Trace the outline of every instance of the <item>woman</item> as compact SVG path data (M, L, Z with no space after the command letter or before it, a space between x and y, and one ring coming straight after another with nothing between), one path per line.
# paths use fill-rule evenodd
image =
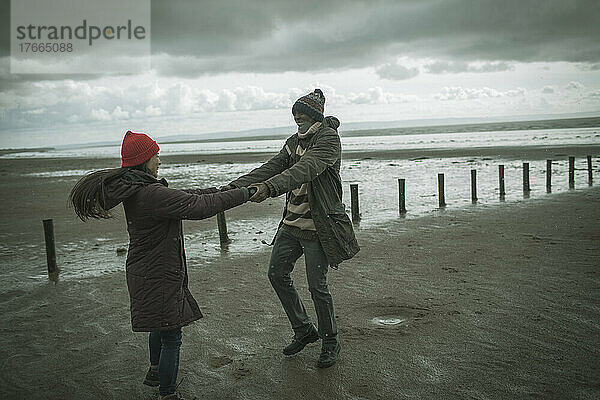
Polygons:
M132 326L133 331L149 332L150 368L143 383L158 387L162 399L180 399L179 395L175 393L181 342L181 328L202 317L197 303L188 289L188 279L181 219L204 219L245 202L251 197L246 187L221 192L217 188L180 190L169 188L165 179L158 180L159 156L159 147L155 141L145 134L128 131L123 140L121 151L123 167L94 172L80 179L71 191L69 199L78 217L84 221L90 218L112 218L110 210L123 202L130 241L126 264L127 283L130 297Z

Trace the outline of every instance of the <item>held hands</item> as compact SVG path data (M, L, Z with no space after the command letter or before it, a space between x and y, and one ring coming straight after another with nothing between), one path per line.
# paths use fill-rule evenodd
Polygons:
M268 197L269 197L269 190L266 184L262 183L258 183L247 186L251 194L255 188L256 192L252 195L251 196L249 200L253 202L259 203L263 201Z
M250 196L249 200L255 202L261 202L265 200L269 195L269 190L267 186L263 183L253 184L248 186L247 188ZM219 189L222 193L223 192L234 189L237 187L230 185L220 186Z

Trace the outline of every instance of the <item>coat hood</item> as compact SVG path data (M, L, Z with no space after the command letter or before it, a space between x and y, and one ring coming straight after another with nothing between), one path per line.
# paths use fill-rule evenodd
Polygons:
M168 186L167 182L164 178L160 180L145 172L137 170L126 169L123 173L113 178L108 181L102 182L102 193L103 207L105 210L109 210L113 208L130 197L134 195L141 189L150 184L159 183Z
M328 116L324 118L324 125L333 129L337 131L340 125L340 123L339 119L334 116Z

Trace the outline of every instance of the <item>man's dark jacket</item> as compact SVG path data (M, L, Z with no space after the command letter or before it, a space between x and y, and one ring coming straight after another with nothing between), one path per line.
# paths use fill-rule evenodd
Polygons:
M285 193L289 196L292 190L298 188L304 183L308 183L307 194L312 217L322 246L330 265L336 266L344 260L352 258L360 249L356 239L351 222L345 211L345 207L342 201L342 184L339 172L341 163L341 140L336 130L340 122L335 118L327 117L319 130L308 138L300 139L297 133L288 138L280 152L260 167L230 183L234 187L243 187L255 183L265 182L273 198ZM297 155L296 151L299 141L306 150L302 157ZM287 200L283 215L285 216L287 208Z
M130 241L126 264L127 283L130 296L132 327L133 331L153 331L177 329L203 317L199 307L188 288L188 278L182 226L182 219L198 220L213 216L220 212L243 203L249 198L247 189L237 189L220 193L216 188L179 190L168 188L166 180L158 180L144 172L133 170L106 184L104 191L104 208L109 209L123 202Z

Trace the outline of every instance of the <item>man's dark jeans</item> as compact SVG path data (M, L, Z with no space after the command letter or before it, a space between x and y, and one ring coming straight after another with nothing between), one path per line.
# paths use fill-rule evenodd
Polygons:
M305 255L306 272L309 289L317 314L319 335L325 342L337 342L337 328L332 297L328 289L327 280L328 262L319 240L298 239L282 227L276 235L270 261L270 266L268 272L269 279L281 302L294 330L298 334L303 334L311 321L301 300L294 286L290 275L294 268L295 263L301 255Z
M175 392L178 369L180 348L182 341L182 333L180 328L178 329L154 332L149 333L149 339L150 361L151 365L158 365L159 380L160 384L159 389L159 393L164 396Z

